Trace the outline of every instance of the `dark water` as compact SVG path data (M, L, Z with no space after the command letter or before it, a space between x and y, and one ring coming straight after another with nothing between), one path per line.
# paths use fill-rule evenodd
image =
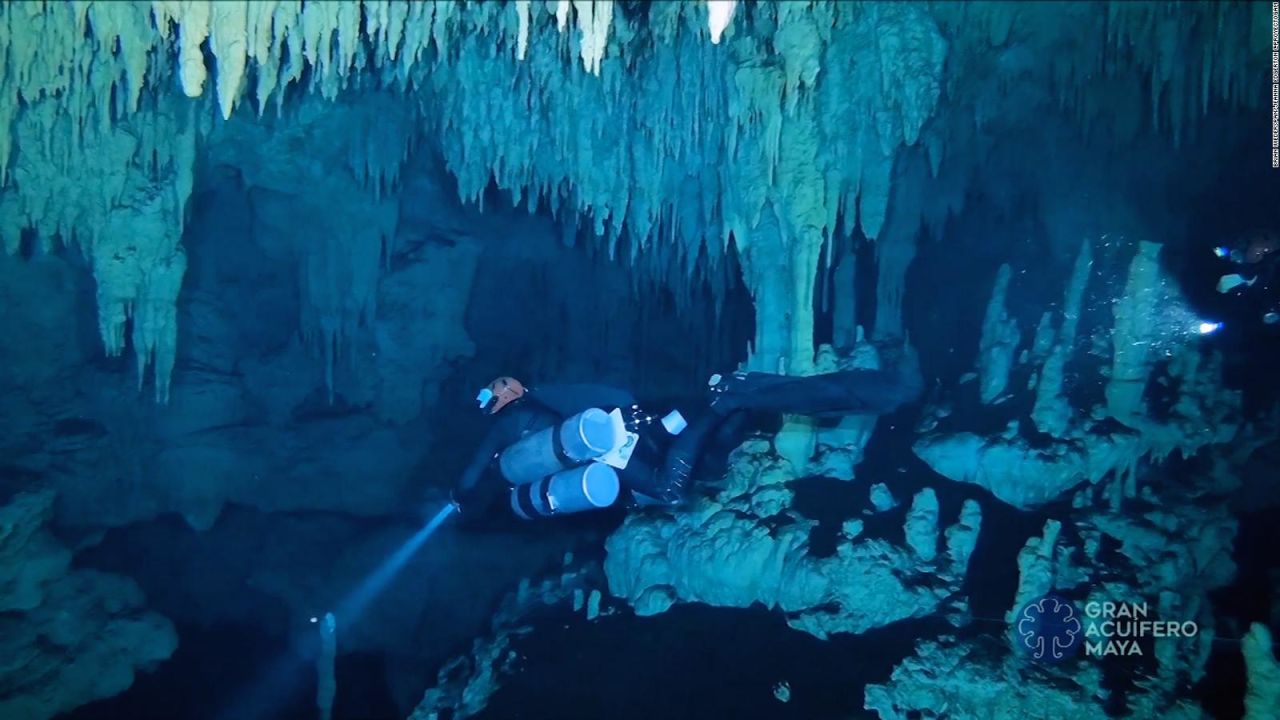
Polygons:
M215 627L179 626L180 644L173 657L151 672L140 673L130 690L119 696L87 705L62 716L68 720L172 720L179 718L186 720L313 720L317 718L315 648L292 646L286 638L265 634L260 627L221 624ZM337 659L338 692L334 701L334 718L402 718L407 714L399 711L388 693L383 658L364 654L342 654Z
M531 617L533 632L512 642L521 657L516 674L506 679L480 718L543 720L722 717L823 719L874 717L861 708L865 684L887 681L893 666L912 653L914 641L956 631L938 617L900 623L859 636L837 636L825 642L787 627L781 614L760 608L728 609L685 604L655 617L639 618L626 611L590 622L562 607ZM954 521L963 500L977 498L983 507L983 524L965 587L975 621L965 632L999 635L1017 584L1016 554L1029 537L1039 534L1047 517L1066 517L1070 508L1058 504L1032 513L1005 507L978 488L944 481L911 453L910 411L883 419L853 483L812 477L796 482L796 510L820 521L812 541L818 553L832 551L842 520L864 516L870 482L886 482L900 503L892 511L866 517L866 535L901 541L903 521L913 493L930 486L939 496L943 527ZM74 720L106 720L114 718L316 718L314 648L291 646L288 640L248 625L208 627L180 626L181 645L173 658L117 698L94 703L64 717ZM1280 560L1266 549L1280 546L1280 508L1242 514L1236 549L1238 582L1213 594L1219 634L1205 679L1193 691L1213 718L1240 718L1243 712L1244 669L1237 639L1252 621L1269 622ZM339 660L335 718L403 718L408 711L392 697L386 657L344 654ZM618 516L575 520L574 529L598 539L581 556L600 553L598 540ZM259 707L265 687L270 710L258 715L243 715L243 703ZM434 684L434 668L424 668L415 686L424 689ZM773 695L776 684L787 682L791 701L782 703Z
M89 704L65 716L69 720L92 720L186 718L194 720L220 720L236 693L253 686L258 679L268 674L270 664L284 658L294 667L283 675L280 701L272 711L272 716L286 720L314 719L315 671L303 658L295 657L287 642L264 633L261 628L246 626L222 626L210 628L179 626L180 645L172 658L149 673L141 673L130 690L117 697Z
M513 642L512 649L521 654L520 671L507 679L480 718L574 719L671 717L816 718L874 717L861 710L863 684L887 680L894 664L911 653L914 638L944 631L947 626L936 619L909 622L856 637L840 637L827 642L789 629L780 615L761 609L717 609L704 606L680 606L659 616L644 619L625 613L589 622L564 610L542 615L533 623L534 633ZM254 717L287 720L315 719L315 669L307 652L249 626L189 627L178 627L183 641L174 657L151 673L140 674L134 686L122 696L90 704L64 716L68 720L165 719L224 720ZM388 694L383 665L377 656L343 656L338 661L334 718L355 720L405 717ZM782 681L790 685L791 701L783 704L773 696L773 687ZM270 700L245 704L248 697ZM249 704L259 711L246 715Z
M591 623L566 618L557 628L553 621L513 647L527 658L521 671L504 684L481 717L486 719L569 720L680 718L804 719L876 717L861 709L863 685L887 680L894 664L912 652L914 638L945 627L937 619L906 623L855 637L841 637L826 642L788 628L780 615L761 609L721 609L689 604L650 619L621 614ZM790 701L784 704L774 696L774 686L784 681L790 686Z

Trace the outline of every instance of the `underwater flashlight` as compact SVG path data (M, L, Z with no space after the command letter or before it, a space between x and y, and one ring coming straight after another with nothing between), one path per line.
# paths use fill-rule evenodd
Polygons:
M1219 322L1201 322L1198 327L1199 334L1206 335L1211 334L1216 332L1223 327L1223 323Z
M1225 258L1229 256L1230 252L1229 248L1222 246L1218 246L1213 249L1214 255L1219 258Z

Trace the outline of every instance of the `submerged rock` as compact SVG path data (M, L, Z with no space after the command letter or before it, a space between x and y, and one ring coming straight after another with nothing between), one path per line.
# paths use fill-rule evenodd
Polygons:
M788 625L822 638L832 633L859 633L900 620L930 615L956 592L964 576L947 571L936 575L921 558L936 558L939 532L937 500L931 489L921 492L907 524L907 546L897 545L881 539L862 539L848 531L832 556L816 557L810 553L809 536L814 523L791 514L763 516L753 512L752 494L769 491L790 479L790 464L776 462L766 445L746 444L733 457L730 478L716 498L702 498L680 512L654 512L631 515L607 541L605 567L611 593L630 602L638 614L650 615L665 611L676 602L698 602L725 607L748 607L756 603L785 612Z
M73 570L70 566L71 554L47 530L54 499L53 492L22 493L0 509L0 658L0 717L27 720L44 720L88 703L122 693L134 683L135 672L171 657L179 641L172 624L164 616L146 611L142 590L129 578L91 570Z

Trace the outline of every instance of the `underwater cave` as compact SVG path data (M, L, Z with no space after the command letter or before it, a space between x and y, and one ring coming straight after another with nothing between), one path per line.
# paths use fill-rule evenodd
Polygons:
M1272 2L389 0L32 1L0 4L0 602L0 719L370 720L739 718L743 719L1280 718L1280 269L1280 6Z

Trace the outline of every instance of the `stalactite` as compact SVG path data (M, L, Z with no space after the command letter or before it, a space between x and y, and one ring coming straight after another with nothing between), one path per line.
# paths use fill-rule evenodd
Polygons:
M731 22L737 5L737 0L707 0L708 12L708 24L711 42L718 45L722 35Z
M226 119L248 95L259 113L293 86L331 100L355 86L413 92L420 119L438 136L463 199L480 203L490 182L530 204L581 217L605 244L627 235L641 271L679 287L699 275L716 279L727 240L755 235L768 205L776 212L790 290L777 311L793 315L783 354L800 370L813 350L804 299L812 293L818 247L836 233L840 216L870 239L884 237L876 335L900 333L901 280L912 255L905 238L939 211L920 208L912 219L895 209L894 162L926 134L921 187L938 174L959 141L927 134L942 88L944 60L954 67L1018 43L1070 48L1026 73L1090 124L1101 110L1085 104L1090 83L1113 82L1118 89L1149 76L1154 102L1148 121L1184 143L1212 98L1256 105L1257 93L1245 93L1255 60L1269 51L1269 16L1259 4L1200 4L1176 13L1159 3L976 5L948 3L655 3L639 21L610 2L577 1L496 3L359 1L334 3L156 0L152 2L8 3L0 6L0 51L6 59L0 97L0 182L10 186L24 162L13 153L24 115L52 102L80 149L145 109L148 92L174 85L189 97L208 95ZM395 187L406 144L386 143L353 150L350 164L378 199ZM1203 49L1202 74L1188 77L1181 60L1194 47ZM119 346L114 328L122 311L116 307L103 322L109 347ZM84 224L77 217L39 223L67 232ZM8 246L24 226L10 214L4 230ZM408 127L371 125L368 132L415 135ZM170 274L177 259L166 255L153 261ZM1104 74L1101 58L1124 57ZM994 107L997 89L977 107ZM120 188L119 178L106 178L104 188Z
M833 298L831 310L833 321L833 344L838 351L847 351L852 349L857 339L856 249L849 244L845 244L831 276L831 283Z
M903 336L902 305L905 293L906 274L915 256L917 237L921 227L923 199L917 188L924 186L930 173L923 151L918 150L902 154L893 184L894 192L883 234L876 242L878 265L874 335L876 339L899 338Z
M131 116L130 122L101 132L90 128L77 140L71 129L74 118L60 113L56 103L48 99L26 109L16 128L22 152L14 166L13 182L0 201L0 221L7 252L15 252L24 227L35 229L46 249L56 239L77 244L90 259L95 280L100 335L107 355L118 355L126 349L126 324L133 319L132 343L141 387L147 367L154 362L155 398L166 403L176 344L176 301L187 263L180 243L183 213L193 185L196 133L190 116L167 101Z

